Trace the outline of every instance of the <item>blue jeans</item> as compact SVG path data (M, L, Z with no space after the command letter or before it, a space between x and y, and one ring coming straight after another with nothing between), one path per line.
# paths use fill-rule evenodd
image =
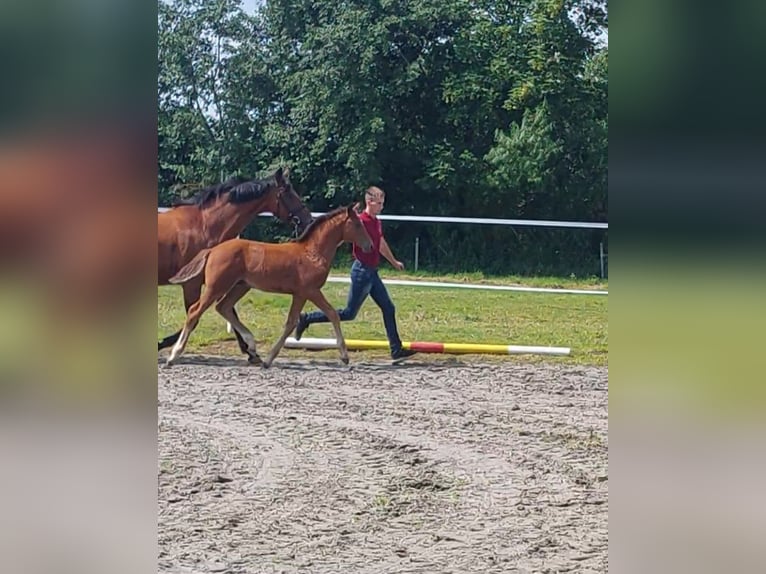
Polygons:
M355 260L351 268L351 284L345 309L337 309L341 321L350 321L355 319L363 303L369 295L380 308L382 312L386 333L392 353L401 349L402 345L397 328L395 316L395 307L389 296L386 288L378 274L378 269L366 267L359 262ZM322 311L313 311L305 315L306 324L330 322L327 317Z

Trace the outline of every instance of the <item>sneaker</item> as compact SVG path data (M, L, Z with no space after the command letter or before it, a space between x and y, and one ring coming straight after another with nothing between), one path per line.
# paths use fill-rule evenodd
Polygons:
M394 364L397 364L414 355L417 353L416 351L404 349L403 348L398 350L391 353L391 357Z
M304 313L299 314L299 318L295 332L295 339L300 340L304 332L308 326L308 322Z

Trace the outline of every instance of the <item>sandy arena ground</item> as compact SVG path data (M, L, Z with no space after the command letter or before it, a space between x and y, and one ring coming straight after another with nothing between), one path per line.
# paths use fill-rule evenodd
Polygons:
M281 355L270 370L247 366L242 358L186 356L172 370L158 367L159 419L159 556L159 573L482 573L607 572L608 540L608 369L555 364L483 363L478 356L438 360L423 354L397 368L352 352L350 368L333 359L300 360Z

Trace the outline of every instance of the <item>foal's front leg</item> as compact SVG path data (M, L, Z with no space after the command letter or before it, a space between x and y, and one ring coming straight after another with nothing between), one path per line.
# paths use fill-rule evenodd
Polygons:
M349 363L349 359L344 337L341 330L340 323L340 319L338 313L335 308L331 306L321 291L317 290L317 292L308 297L328 318L331 322L335 332L341 359L342 362L347 365Z
M272 348L267 358L263 363L263 368L269 368L277 355L280 351L289 335L294 329L298 321L300 312L305 304L306 299L297 295L293 295L292 302L285 325L285 329L281 337Z

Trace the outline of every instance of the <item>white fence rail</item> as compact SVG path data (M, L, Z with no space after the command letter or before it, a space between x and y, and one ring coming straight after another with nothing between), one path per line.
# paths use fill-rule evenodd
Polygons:
M531 287L508 285L474 284L433 281L405 280L390 279L386 278L385 285L394 285L422 287L437 288L449 288L525 292L532 293L571 294L586 295L608 295L608 290L594 290L536 287ZM350 277L345 277L329 276L327 282L350 283Z
M394 215L382 214L378 216L381 220L432 223L482 224L539 227L592 229L608 229L608 222L587 222L540 220L527 220L492 218L471 218L459 217ZM605 264L608 256L604 251L602 242L599 255L600 259L601 278L605 278ZM415 238L414 269L418 271L419 253L419 238ZM551 289L547 291L553 291L561 293L570 292L580 293L581 290ZM265 212L258 215L264 217L273 217L273 213ZM158 207L158 212L169 211L169 207ZM325 212L311 212L312 217L317 217ZM484 288L488 286L470 286L460 285L469 288ZM606 293L599 290L599 294ZM333 280L338 278L329 278Z
M600 229L608 229L608 222L587 222L565 221L537 220L504 219L494 218L466 218L462 217L393 215L382 214L377 217L382 220L430 223L451 223L504 225L567 228ZM258 215L265 217L273 217L272 213L264 212ZM311 212L312 217L317 217L325 212ZM168 211L169 207L158 207L159 212Z

